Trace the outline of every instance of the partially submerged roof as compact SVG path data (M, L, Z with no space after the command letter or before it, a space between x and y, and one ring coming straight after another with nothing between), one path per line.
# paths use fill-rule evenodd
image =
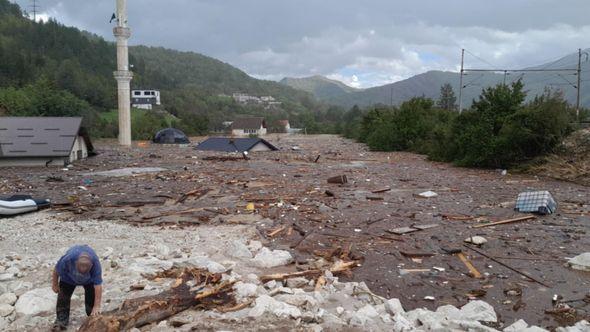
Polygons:
M86 131L81 129L81 124L82 118L78 117L0 117L0 158L37 157L69 157L75 141L79 135L83 136L90 154L93 148Z
M198 150L209 151L232 152L241 152L248 151L258 144L261 143L267 146L270 150L275 151L279 149L264 139L256 138L238 138L216 137L212 137L200 143L196 148Z
M266 123L263 117L247 117L245 118L239 118L235 120L232 124L232 129L260 129L261 127L266 128Z

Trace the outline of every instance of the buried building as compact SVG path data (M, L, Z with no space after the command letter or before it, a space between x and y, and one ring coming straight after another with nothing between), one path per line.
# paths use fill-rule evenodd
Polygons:
M275 151L279 149L264 139L256 138L236 138L216 137L212 137L200 143L196 148L197 150L208 151L231 152L252 152Z
M190 140L181 130L173 128L167 128L157 132L152 140L155 144L190 144Z
M81 126L82 118L78 117L0 117L0 167L21 166L64 166L81 159L94 155L94 149L87 131Z

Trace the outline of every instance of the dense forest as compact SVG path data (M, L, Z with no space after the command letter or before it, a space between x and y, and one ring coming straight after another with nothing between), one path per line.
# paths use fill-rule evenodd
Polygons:
M114 44L94 35L71 27L67 27L53 20L37 23L26 18L19 6L4 0L0 0L0 111L9 115L39 115L43 116L82 115L86 124L95 136L115 137L117 133L117 126L107 114L116 108L116 84L112 73L116 66L116 49ZM332 130L328 119L335 110L317 102L311 94L274 82L255 79L231 65L200 54L150 47L136 46L130 48L130 61L134 75L131 88L147 88L161 90L163 107L153 112L144 112L137 120L143 128L134 130L134 138L148 138L146 134L166 125L174 125L182 128L189 134L202 134L220 128L223 121L231 120L240 115L263 115L270 121L285 118L289 119L293 126L306 127L309 132L327 131ZM283 103L279 106L270 108L259 105L240 105L225 95L230 95L236 91L258 96L269 95ZM170 115L175 119L171 124Z

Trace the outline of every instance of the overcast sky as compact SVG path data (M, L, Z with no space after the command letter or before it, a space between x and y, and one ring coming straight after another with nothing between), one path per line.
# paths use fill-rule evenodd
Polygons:
M404 79L428 70L457 70L460 62L460 51L462 47L489 63L467 53L466 64L472 67L498 67L518 68L542 63L590 46L590 0L304 0L128 0L129 22L132 32L131 44L142 44L198 52L225 61L256 77L277 80L286 76L301 77L319 74L334 78L356 87L370 87ZM87 30L113 41L111 26L108 22L115 6L115 0L38 0L44 17L50 16L65 24ZM12 0L25 8L33 0Z

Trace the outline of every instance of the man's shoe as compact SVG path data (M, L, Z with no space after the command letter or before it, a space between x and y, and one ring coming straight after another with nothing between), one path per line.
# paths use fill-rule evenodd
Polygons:
M54 323L51 331L54 332L63 331L67 330L67 326L61 323L56 323L58 322Z

